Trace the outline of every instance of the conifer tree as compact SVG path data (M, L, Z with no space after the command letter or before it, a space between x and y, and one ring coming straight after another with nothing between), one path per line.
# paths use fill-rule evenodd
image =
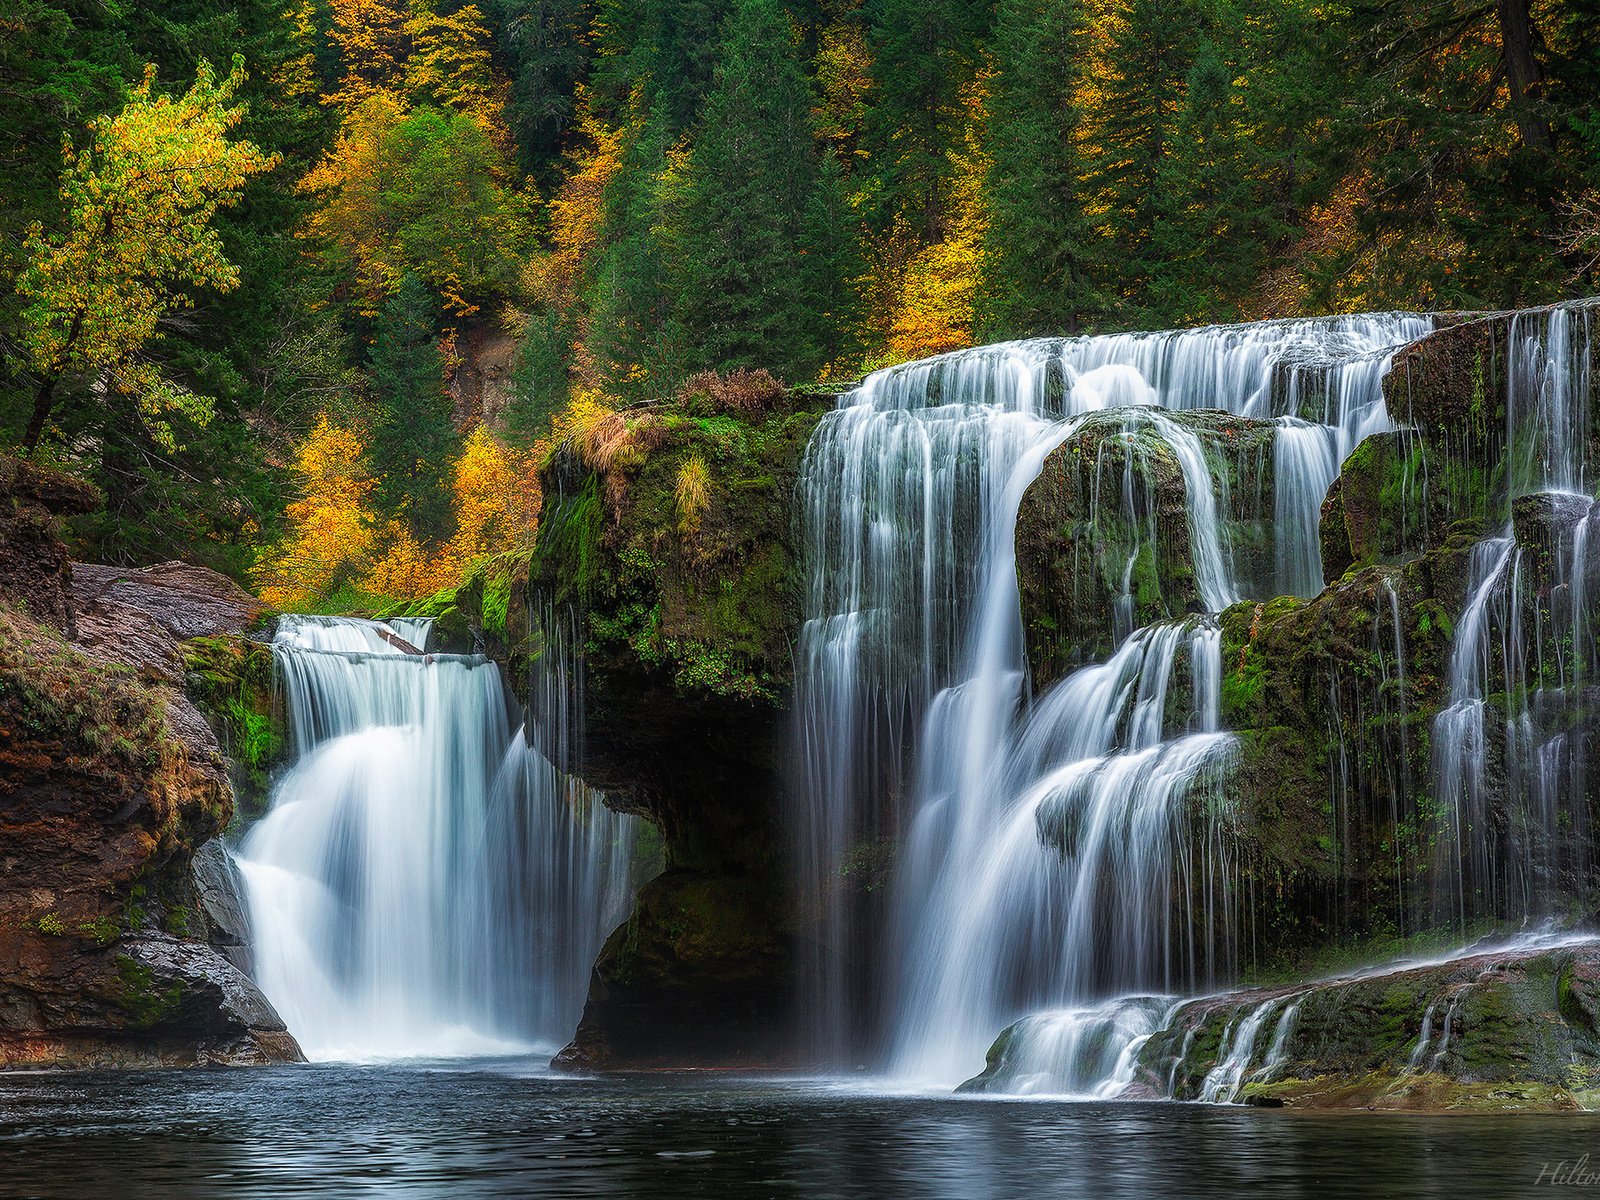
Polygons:
M823 279L809 280L801 262L801 231L816 186L817 170L812 148L810 93L791 37L788 16L778 0L741 0L728 23L723 53L693 148L681 222L681 270L679 282L686 326L694 330L696 366L726 368L765 366L792 379L817 367L815 352L798 333L812 326L818 289L829 290Z
M803 220L798 270L804 348L810 357L803 373L852 359L859 352L862 305L859 285L866 268L861 245L861 223L850 196L850 184L837 153L829 147L821 161L815 186Z
M1100 213L1100 231L1109 253L1115 255L1116 292L1121 293L1126 317L1136 314L1152 273L1161 269L1152 256L1151 235L1155 225L1163 161L1171 152L1194 47L1206 28L1202 11L1192 0L1129 0L1109 26L1097 111L1089 133L1097 152L1088 164L1089 206Z
M986 29L990 5L962 0L872 0L868 7L868 42L873 60L868 126L878 225L886 229L896 216L902 218L926 244L943 237L943 192L949 173L948 154L958 144L962 123L961 88L972 75L978 56L978 41Z
M386 512L401 517L418 538L446 533L449 525L449 464L459 451L460 439L454 428L450 403L444 389L444 368L435 330L436 306L425 285L414 274L406 274L380 312L369 362L369 376L374 405L370 454L378 482L377 499Z
M995 338L1072 333L1095 321L1102 304L1097 292L1094 232L1085 212L1084 169L1079 143L1082 117L1075 94L1082 59L1084 24L1080 0L1002 0L997 14L994 54L999 69L992 88L988 134L991 167L987 184L989 223L986 237L981 326L987 336Z
M648 114L638 114L628 132L619 167L605 189L605 214L587 284L590 307L585 346L617 396L650 397L669 388L681 373L680 336L672 284L669 236L675 224L670 208L674 199L668 169L669 119L660 107Z
M1266 248L1274 232L1268 203L1257 191L1247 139L1237 125L1231 78L1215 48L1207 44L1200 50L1188 75L1183 109L1169 152L1158 169L1154 226L1150 234L1152 269L1146 304L1155 323L1173 325L1236 319L1239 305L1262 271Z

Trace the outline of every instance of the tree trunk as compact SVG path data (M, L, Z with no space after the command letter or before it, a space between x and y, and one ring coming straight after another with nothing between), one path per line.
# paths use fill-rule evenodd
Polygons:
M1549 124L1537 109L1544 74L1534 52L1535 35L1529 9L1529 0L1497 0L1497 16L1500 29L1503 58L1512 108L1524 146L1537 151L1548 152L1553 148Z
M40 439L53 406L53 394L57 379L53 377L41 382L36 393L32 413L23 440L23 451L31 455Z

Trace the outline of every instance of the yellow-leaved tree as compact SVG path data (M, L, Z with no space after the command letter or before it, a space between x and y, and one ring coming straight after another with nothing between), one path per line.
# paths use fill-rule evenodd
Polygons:
M144 353L170 312L193 304L196 289L226 292L238 286L238 268L228 259L213 220L219 209L236 203L248 178L275 165L277 158L231 135L244 113L233 101L245 77L242 58L235 56L229 75L219 81L209 64L201 62L194 85L178 98L157 94L152 65L120 111L92 120L84 146L63 145L62 226L48 233L36 224L27 237L28 261L17 287L26 304L22 324L25 353L39 384L23 445L32 451L46 428L63 381L76 378L89 388L113 389L132 398L157 441L170 447L174 436L164 417L176 411L201 424L210 418L211 402L170 381Z
M335 425L324 413L296 452L293 468L300 497L286 508L289 529L284 539L263 557L256 573L263 599L280 609L294 609L324 597L365 566L374 539L368 501L375 485L365 462L365 445L359 434L345 426Z

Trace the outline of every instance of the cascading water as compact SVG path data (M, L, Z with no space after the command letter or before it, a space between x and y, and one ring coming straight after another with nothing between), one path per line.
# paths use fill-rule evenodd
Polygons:
M428 623L285 616L274 643L298 759L275 786L271 810L248 834L238 854L254 931L258 981L311 1059L554 1052L576 1028L590 967L602 940L627 911L634 823L558 772L510 726L498 669L483 656L423 655Z
M1226 813L1208 787L1230 741L1218 728L1217 629L1204 616L1134 631L1126 580L1116 653L1034 701L1027 683L1013 539L1023 493L1083 414L1128 406L1128 422L1153 429L1177 460L1185 486L1189 545L1201 607L1212 614L1241 597L1222 478L1188 425L1159 410L1218 409L1277 422L1276 593L1316 591L1322 582L1316 519L1337 463L1362 436L1389 427L1380 384L1392 351L1432 328L1426 318L1386 315L997 345L874 374L821 423L807 452L800 485L810 585L799 653L801 889L817 918L819 948L808 1005L820 1060L847 1063L863 1045L905 1076L952 1082L973 1073L993 1032L1026 1008L1076 1003L1120 989L1169 988L1231 971ZM863 921L839 884L859 854L898 835L901 840L887 929ZM1194 838L1193 819L1207 821L1207 837Z
M1562 896L1560 874L1586 872L1584 805L1562 800L1586 795L1585 739L1568 735L1587 703L1597 612L1590 545L1600 508L1591 495L1588 436L1592 333L1587 314L1560 307L1512 317L1506 340L1505 527L1473 548L1466 606L1456 624L1449 668L1449 703L1433 721L1433 790L1443 814L1440 873L1446 915L1465 927L1475 919L1528 920L1551 917ZM1519 500L1530 526L1520 529L1510 520ZM1547 552L1529 555L1530 543Z

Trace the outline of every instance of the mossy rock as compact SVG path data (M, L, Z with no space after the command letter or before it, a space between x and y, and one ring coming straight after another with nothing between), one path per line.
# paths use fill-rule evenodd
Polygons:
M251 821L264 813L269 804L271 776L286 760L291 749L282 699L277 693L273 653L269 643L239 634L189 639L181 645L186 669L186 691L213 728L227 763L238 816Z

